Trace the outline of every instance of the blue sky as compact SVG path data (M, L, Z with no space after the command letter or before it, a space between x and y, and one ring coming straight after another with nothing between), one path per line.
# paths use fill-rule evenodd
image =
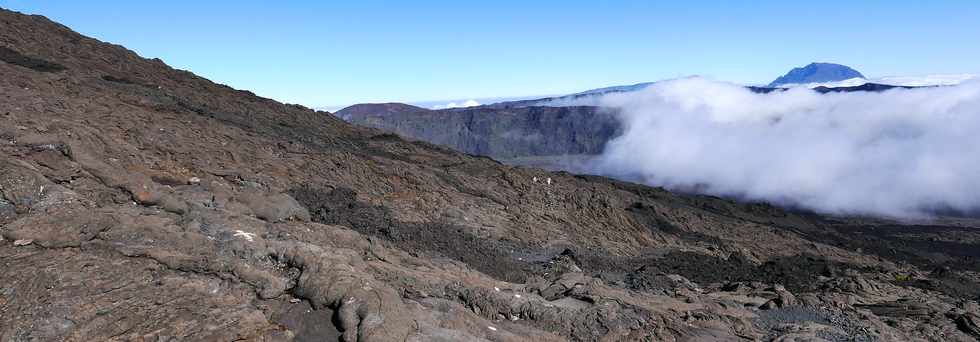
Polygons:
M276 1L128 1L0 0L1 7L28 13L44 15L86 35L125 46L145 57L160 58L172 66L192 71L210 79L282 101L312 106L343 105L361 102L438 100L570 93L592 88L699 74L722 80L747 83L766 83L790 69L816 60L847 64L870 76L980 72L980 1L808 1L661 1L488 1L480 3L464 1Z

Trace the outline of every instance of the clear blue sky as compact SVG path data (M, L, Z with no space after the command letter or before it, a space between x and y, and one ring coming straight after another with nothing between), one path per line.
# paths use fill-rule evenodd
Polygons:
M980 1L683 1L487 1L479 4L469 1L128 1L0 0L1 7L28 13L44 15L86 35L125 46L145 57L159 57L174 67L190 70L209 79L282 101L312 106L339 105L373 101L412 101L569 93L603 86L625 84L696 74L735 82L766 83L791 68L816 60L850 65L869 76L980 72Z

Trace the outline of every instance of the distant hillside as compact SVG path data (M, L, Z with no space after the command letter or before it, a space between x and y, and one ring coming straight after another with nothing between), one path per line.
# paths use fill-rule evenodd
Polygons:
M618 92L628 92L641 90L655 83L656 82L644 82L631 85L612 86L594 89L589 90L569 95L569 96L584 95L589 95L604 94Z
M838 64L828 63L812 63L803 67L793 69L783 76L779 77L768 85L770 87L777 87L789 84L800 84L841 81L854 78L865 78L861 73L847 66Z
M401 104L359 104L340 110L335 114L355 124L381 129L404 136L445 146L470 154L490 156L496 158L505 158L578 154L597 154L601 152L605 142L619 134L620 126L611 109L584 106L562 107L538 107L534 106L501 108L488 106L438 110L432 110Z
M368 103L366 104L356 104L342 109L336 112L335 115L345 120L350 121L350 118L354 116L373 115L385 115L421 111L427 111L427 109L402 103Z

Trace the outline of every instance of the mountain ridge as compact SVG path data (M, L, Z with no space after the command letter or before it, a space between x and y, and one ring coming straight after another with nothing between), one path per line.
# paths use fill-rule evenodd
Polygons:
M393 110L394 106L363 104L342 109L335 114L355 124L380 129L407 137L449 147L470 154L487 156L498 159L534 156L598 154L602 151L605 142L618 135L621 129L613 110L587 106L549 107L533 106L500 108L492 106L431 110L415 107L403 111Z

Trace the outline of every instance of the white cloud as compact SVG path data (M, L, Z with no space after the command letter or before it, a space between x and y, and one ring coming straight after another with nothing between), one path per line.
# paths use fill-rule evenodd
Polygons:
M687 78L656 83L643 91L603 96L602 105L621 109L624 134L608 143L604 152L593 165L594 172L676 189L695 189L706 193L735 196L804 207L823 212L846 214L870 214L901 217L923 216L936 209L952 209L966 212L980 209L980 144L975 143L980 127L980 82L967 82L957 86L868 92L819 94L803 88L757 95L739 85L717 82L701 78Z
M936 75L914 76L890 76L866 79L864 78L854 78L841 81L816 83L782 85L781 87L801 87L814 88L822 86L829 87L842 87L859 86L868 83L873 83L900 86L942 86L954 85L969 81L978 78L978 75L970 74L938 74Z
M972 74L941 74L937 75L915 76L891 76L874 79L871 81L875 83L906 86L926 86L949 85L954 85L969 81L977 78L979 76Z
M450 102L444 105L436 105L432 106L432 109L441 109L460 108L480 106L480 103L475 100L470 99L463 102L462 103Z

